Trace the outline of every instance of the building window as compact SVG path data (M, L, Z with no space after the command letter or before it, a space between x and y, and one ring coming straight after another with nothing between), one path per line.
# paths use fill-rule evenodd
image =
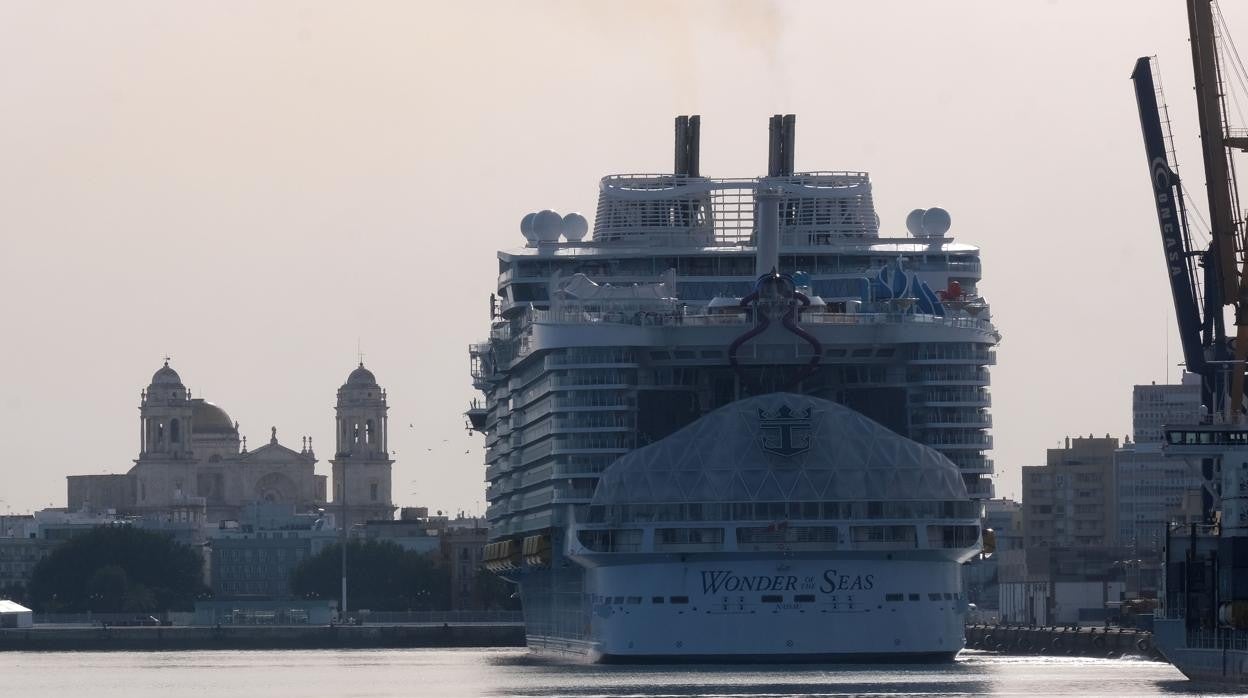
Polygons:
M370 483L370 496L372 501L378 501L378 493L379 487L377 483Z
M180 443L180 423L178 419L172 419L170 425L171 443Z

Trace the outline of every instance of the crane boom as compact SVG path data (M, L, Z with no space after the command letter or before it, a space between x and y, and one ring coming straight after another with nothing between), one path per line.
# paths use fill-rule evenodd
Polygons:
M1195 259L1199 253L1191 248L1179 177L1172 167L1167 154L1151 60L1147 56L1137 59L1132 75L1157 214L1185 364L1190 371L1204 376L1208 372L1202 337L1202 316L1197 294Z

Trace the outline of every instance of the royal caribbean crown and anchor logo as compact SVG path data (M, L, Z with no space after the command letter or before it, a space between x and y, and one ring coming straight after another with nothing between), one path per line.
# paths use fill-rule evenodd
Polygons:
M807 406L804 410L796 411L787 406L782 406L770 413L762 409L758 409L761 437L761 447L765 452L784 457L790 457L810 451L812 438L812 408Z

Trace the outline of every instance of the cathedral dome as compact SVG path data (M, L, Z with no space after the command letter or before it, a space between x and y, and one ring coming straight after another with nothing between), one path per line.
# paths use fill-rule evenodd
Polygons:
M167 360L162 367L152 376L151 385L156 386L176 386L181 387L182 383L179 374L169 366Z
M373 387L377 387L377 382L373 373L367 369L361 364L349 374L346 385L350 386Z
M192 421L194 434L223 434L234 435L236 430L233 421L228 414L220 407L202 399L193 399Z

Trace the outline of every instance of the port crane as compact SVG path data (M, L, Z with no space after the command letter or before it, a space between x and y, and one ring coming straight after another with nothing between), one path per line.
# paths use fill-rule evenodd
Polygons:
M1245 267L1244 223L1240 207L1233 157L1234 150L1248 150L1248 133L1233 134L1227 122L1222 62L1219 58L1214 0L1187 0L1187 8L1208 208L1209 244L1199 245L1193 240L1182 183L1175 164L1173 140L1160 83L1154 78L1156 60L1145 56L1137 60L1132 74L1155 203L1185 365L1202 379L1202 401L1213 412L1224 408L1227 421L1239 421L1244 410L1245 367L1248 363L1248 271ZM1229 337L1224 317L1228 305L1233 311L1235 338ZM1242 65L1231 65L1233 70L1242 71Z

